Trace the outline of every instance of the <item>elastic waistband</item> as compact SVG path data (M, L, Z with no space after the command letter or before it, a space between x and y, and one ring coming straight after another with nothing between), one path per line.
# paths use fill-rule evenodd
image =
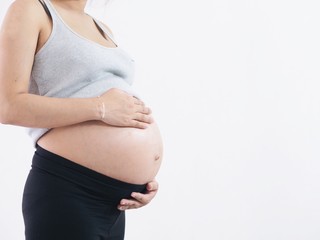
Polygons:
M113 191L117 194L119 194L118 198L130 197L131 192L146 192L146 184L134 184L121 181L102 174L83 166L63 157L49 151L37 145L37 146L32 162L32 168L38 168L57 176L65 179L83 187L89 188L90 190L97 191L103 194L111 188L119 191Z

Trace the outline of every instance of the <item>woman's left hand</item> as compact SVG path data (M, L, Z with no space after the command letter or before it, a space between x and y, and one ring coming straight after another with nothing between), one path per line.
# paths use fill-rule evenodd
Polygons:
M136 192L133 192L131 195L133 199L123 199L121 200L119 206L118 204L118 209L122 211L130 209L136 209L144 206L151 202L151 201L155 196L158 190L158 183L154 180L147 184L147 192L144 194Z

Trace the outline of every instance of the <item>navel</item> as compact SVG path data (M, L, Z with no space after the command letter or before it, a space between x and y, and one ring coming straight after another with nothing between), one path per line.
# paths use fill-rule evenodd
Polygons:
M158 154L154 156L156 157L154 158L155 160L156 161L160 159L160 155Z

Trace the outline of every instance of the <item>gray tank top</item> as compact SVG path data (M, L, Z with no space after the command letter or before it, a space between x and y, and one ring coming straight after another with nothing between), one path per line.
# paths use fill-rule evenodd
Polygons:
M52 32L45 45L36 53L31 74L29 89L29 93L43 96L61 98L85 98L98 96L112 88L117 88L125 91L131 95L139 97L133 90L131 86L133 82L134 74L134 60L122 49L117 44L110 33L98 20L93 19L96 23L118 47L112 48L106 47L84 37L75 32L65 23L49 0L44 0L50 13L53 24ZM36 128L28 128L28 133L35 145L37 140L50 129Z

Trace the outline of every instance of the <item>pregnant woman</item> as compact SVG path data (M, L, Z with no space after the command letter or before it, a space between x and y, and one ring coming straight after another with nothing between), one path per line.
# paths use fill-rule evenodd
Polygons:
M84 12L86 0L17 0L10 6L3 23L0 35L0 119L2 123L27 127L36 149L23 194L23 212L26 240L124 240L125 223L125 209L136 208L146 205L154 196L157 190L157 183L154 179L159 169L162 158L162 142L158 128L151 115L151 111L131 87L134 76L134 60L116 43L109 28Z

